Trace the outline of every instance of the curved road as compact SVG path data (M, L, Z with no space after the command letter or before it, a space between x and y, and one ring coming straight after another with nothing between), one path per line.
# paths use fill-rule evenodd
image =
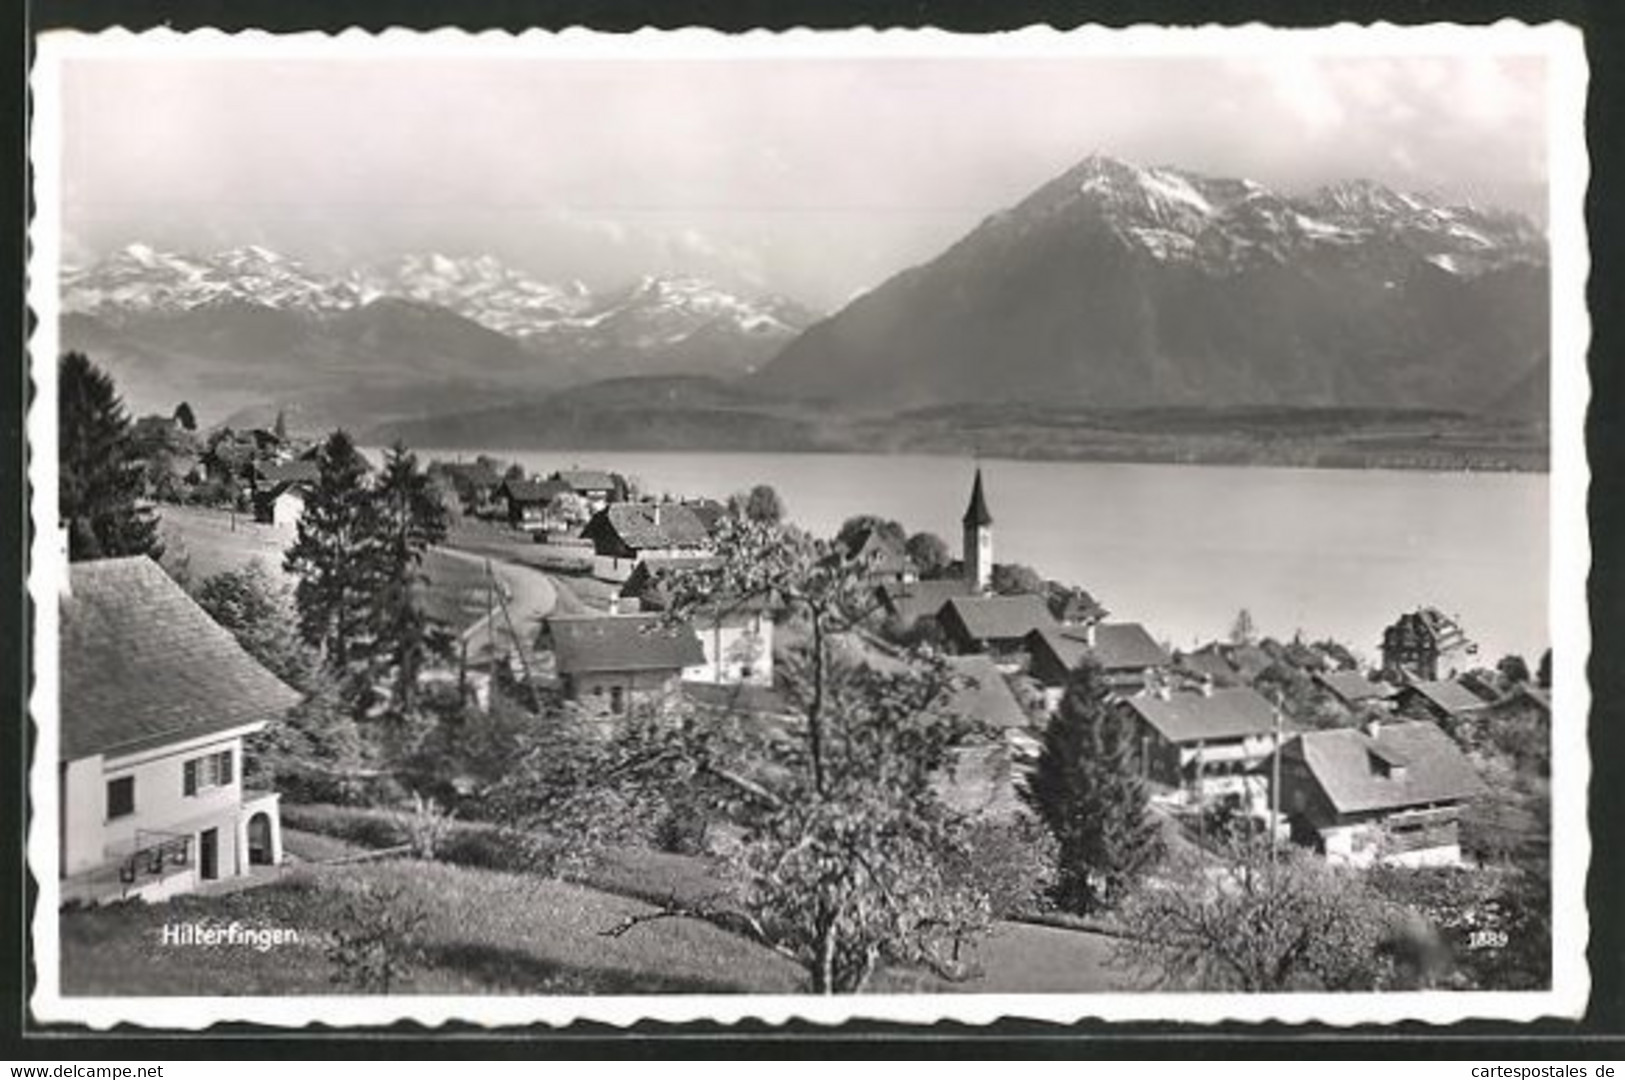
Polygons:
M553 611L558 602L558 595L550 578L541 570L494 557L443 546L435 549L448 556L483 567L488 563L504 594L509 616L528 656L532 649L541 620ZM462 638L467 644L470 658L487 657L510 648L508 627L499 604L494 612L494 635L491 620L483 616L463 631Z

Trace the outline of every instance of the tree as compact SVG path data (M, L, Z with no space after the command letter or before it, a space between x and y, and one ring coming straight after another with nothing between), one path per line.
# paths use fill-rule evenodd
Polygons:
M1520 655L1510 654L1503 657L1497 662L1496 669L1500 676L1509 684L1528 684L1531 680L1531 674L1526 661Z
M185 432L195 432L197 427L195 415L189 402L183 401L175 408L173 418Z
M1040 575L1030 567L1020 564L995 564L992 570L991 581L993 591L1001 595L1029 595L1048 596L1048 585Z
M375 521L379 532L379 588L372 598L372 630L380 656L386 659L394 674L394 709L399 714L409 713L415 705L417 680L425 664L433 657L447 654L451 643L433 629L422 605L422 587L428 583L420 568L426 549L444 539L447 529L447 513L427 474L419 468L417 458L399 441L387 451L382 471L372 492L376 505Z
M949 567L952 557L947 543L940 537L933 533L921 531L910 536L906 542L904 550L914 564L921 578L937 578Z
M659 822L672 807L672 793L702 791L739 838L727 866L731 905L674 904L651 914L630 917L606 932L617 936L655 918L703 917L741 930L803 966L816 993L858 992L882 960L956 973L955 949L985 926L992 901L978 883L961 872L969 843L966 818L941 800L937 784L953 748L977 732L973 721L954 715L947 705L953 678L941 658L871 652L858 632L873 602L861 571L834 547L789 527L727 517L718 528L719 563L671 577L669 618L680 622L700 606L734 602L765 603L804 640L786 651L779 664L785 696L798 718L779 738L762 738L759 721L740 715L694 717L678 709L623 726L565 780L561 754L512 771L550 770L552 786L520 783L532 799L573 787L592 809L591 814L563 813L565 820L588 818L599 831L612 821ZM561 817L557 801L533 810L537 828Z
M1249 609L1243 608L1238 613L1232 625L1229 636L1230 642L1235 645L1248 645L1257 643L1257 630L1252 616Z
M859 514L846 519L841 526L835 538L837 545L844 551L849 551L863 532L872 530L902 546L906 543L907 534L902 525L896 521L871 514Z
M332 934L327 955L334 968L332 982L363 992L389 994L407 980L422 957L423 951L417 936L429 917L419 901L408 895L403 887L365 881L346 895L340 913L341 921Z
M1310 989L1336 991L1379 989L1389 982L1385 950L1394 912L1364 884L1359 871L1335 868L1309 852L1293 847L1275 853L1267 842L1234 835L1224 841L1218 862L1191 854L1175 857L1155 881L1148 880L1122 905L1118 920L1123 933L1114 950L1114 961L1148 976L1154 987L1181 990L1269 992Z
M506 468L502 473L503 480L510 483L520 482L526 479L526 471L522 465L518 463L513 463Z
M1550 690L1552 683L1552 650L1548 648L1543 652L1538 664L1536 677L1537 685L1540 689Z
M376 641L375 599L384 583L378 504L371 490L366 463L347 433L336 430L317 450L319 477L306 502L298 524L295 542L285 553L284 568L299 579L294 591L302 639L320 652L325 665L340 681L342 695L359 713L371 705L374 692Z
M742 513L748 520L761 524L775 525L781 522L785 516L785 507L781 497L772 486L765 484L757 484L751 488L742 503Z
M68 352L59 363L59 511L68 532L70 558L74 561L140 555L159 558L163 551L157 518L139 503L144 484L142 463L132 451L130 422L111 379L80 352Z
M1058 848L1056 899L1063 908L1083 915L1113 905L1126 887L1162 855L1163 845L1158 825L1149 813L1149 796L1128 722L1110 703L1109 692L1099 667L1087 660L1072 674L1060 707L1046 729L1043 748L1024 797L1055 838Z
M273 433L279 441L286 441L288 433L287 430L286 418L284 410L279 409L275 417L273 428Z
M224 571L205 579L195 592L196 601L216 622L231 632L244 649L275 675L296 688L308 689L317 664L316 659L300 637L287 588L272 577L270 572L257 558L239 569Z

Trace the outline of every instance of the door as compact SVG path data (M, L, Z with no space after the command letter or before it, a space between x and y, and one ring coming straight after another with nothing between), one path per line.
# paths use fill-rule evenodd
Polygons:
M211 828L200 832L200 850L199 861L201 878L205 880L214 880L218 878L218 841L218 829Z

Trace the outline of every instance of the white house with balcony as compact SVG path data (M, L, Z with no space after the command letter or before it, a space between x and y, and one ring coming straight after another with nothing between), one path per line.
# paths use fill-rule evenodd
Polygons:
M62 902L98 903L127 898L157 900L282 861L278 794L245 788L243 740L298 703L299 695L258 663L151 559L136 557L76 563L70 567L68 592L62 597L59 762L60 877Z

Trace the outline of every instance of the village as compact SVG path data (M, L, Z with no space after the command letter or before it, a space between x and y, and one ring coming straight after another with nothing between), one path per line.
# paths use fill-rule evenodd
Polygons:
M344 783L317 784L255 765L259 747L287 748L274 734L302 697L196 601L201 580L260 562L275 582L323 483L329 442L289 435L284 427L197 434L189 409L132 425L146 475L145 507L162 521L168 554L73 561L63 595L60 900L79 919L127 901L236 904L310 865L370 873L390 858L444 858L460 829L494 831L506 816L504 767L528 752L511 734L512 701L533 705L524 731L562 716L612 742L654 715L778 744L817 737L821 697L807 695L806 656L836 650L844 670L901 678L921 662L942 674L932 709L969 725L930 772L930 796L966 820L1025 830L1043 813L1034 777L1048 766L1083 671L1164 849L1218 867L1237 844L1313 860L1339 875L1418 870L1468 876L1545 858L1544 789L1550 721L1549 661L1480 663L1466 629L1434 606L1401 612L1370 646L1260 635L1244 610L1229 635L1192 649L1172 650L1152 623L1119 617L1084 587L997 562L997 464L965 463L966 502L957 558L944 542L875 514L852 518L836 537L808 538L812 573L840 578L846 619L830 634L738 565L741 536L785 535L794 513L765 486L727 501L638 490L635 480L568 459L540 475L490 458L428 462L421 477L447 522L423 560L422 609L444 644L413 679L458 718L436 768L395 769L379 756L351 761ZM1027 894L996 912L1001 927L1024 924L1088 943L1084 960L1049 941L1034 950L1064 957L1071 973L1108 971L1114 924L1109 904L1070 914ZM666 877L675 863L611 857L622 895L725 924ZM693 810L681 829L662 823L664 855L703 865L738 848L737 832ZM483 722L505 739L494 763L463 751ZM1493 903L1449 932L1508 934ZM1023 964L985 950L984 971L1000 964ZM739 789L760 789L762 777L733 776Z

